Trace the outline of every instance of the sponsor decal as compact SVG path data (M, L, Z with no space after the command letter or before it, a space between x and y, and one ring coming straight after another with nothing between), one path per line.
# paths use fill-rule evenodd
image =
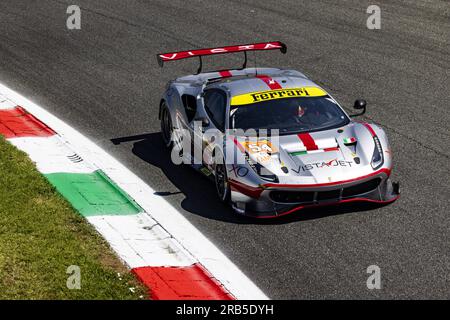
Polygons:
M163 61L170 61L188 58L190 57L206 55L220 54L224 53L245 51L258 50L265 50L282 49L283 47L282 43L278 42L269 42L267 43L261 43L244 45L230 46L221 47L215 48L201 49L160 54L157 56Z
M298 167L298 170L294 169L290 169L296 173L304 172L313 170L314 169L318 169L332 167L352 167L354 162L350 161L333 159L327 162L326 161L320 162L311 163L302 165Z
M328 94L320 88L316 87L303 87L301 88L297 88L283 89L249 93L232 97L231 101L231 105L236 106L249 104L278 99L297 97L315 97L324 96Z
M199 170L206 176L212 175L211 174L211 172L208 168L204 167L203 167Z
M242 142L242 144L247 151L251 154L259 153L264 152L264 153L273 154L278 152L277 148L272 145L270 141L266 140L261 140L257 141L253 141L255 142L250 141L246 141Z
M246 150L247 150L250 155L253 155L257 162L262 163L266 163L270 161L271 161L271 155L277 153L278 149L272 145L270 141L266 140L260 140L258 141L248 141L242 142L242 144Z

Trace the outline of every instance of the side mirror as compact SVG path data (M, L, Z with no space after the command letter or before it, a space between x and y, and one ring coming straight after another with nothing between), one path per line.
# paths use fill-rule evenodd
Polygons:
M362 99L359 99L355 101L353 108L357 110L363 110L359 113L350 115L350 117L354 117L362 115L366 112L366 107L367 103L366 101Z

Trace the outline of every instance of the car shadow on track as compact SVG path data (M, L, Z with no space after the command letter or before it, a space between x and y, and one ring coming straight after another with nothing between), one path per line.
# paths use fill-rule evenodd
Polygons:
M240 224L282 224L321 218L348 213L372 210L381 207L377 204L367 203L356 203L342 204L338 206L322 207L304 209L283 217L267 219L257 219L238 215L227 205L220 202L217 197L214 184L211 180L204 176L187 165L175 165L171 160L170 153L163 143L160 132L133 136L116 138L111 139L111 142L116 145L128 142L133 142L133 146L132 151L134 155L151 165L159 168L166 176L170 181L185 197L180 206L188 212L201 216L205 218ZM154 194L164 197L177 194L166 190L157 190Z

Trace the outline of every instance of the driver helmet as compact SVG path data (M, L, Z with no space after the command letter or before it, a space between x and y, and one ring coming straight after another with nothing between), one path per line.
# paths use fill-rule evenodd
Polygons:
M300 118L305 114L306 110L306 108L300 105L298 105L297 117L298 116Z

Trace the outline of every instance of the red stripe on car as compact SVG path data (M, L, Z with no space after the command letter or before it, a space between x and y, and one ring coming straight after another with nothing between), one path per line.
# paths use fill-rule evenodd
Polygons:
M255 187L247 185L241 182L235 180L229 179L228 182L232 191L236 191L253 198L258 199L263 191L263 189L259 187Z
M310 134L308 133L299 133L298 136L304 145L307 149L307 151L316 150L318 150L318 146L316 145L314 140Z
M323 152L335 151L339 151L339 148L337 147L330 147L332 148L328 148L322 149L325 151Z
M371 125L367 123L362 123L369 131L371 134L373 138L374 136L375 138L376 134Z
M281 213L277 215L262 216L258 216L257 218L266 219L270 219L277 218L302 210L302 209L314 207L314 208L328 206L336 206L342 204L354 202L365 202L381 204L388 204L393 202L397 200L400 196L401 195L397 195L397 196L389 200L376 200L364 198L355 198L345 199L337 201L334 203L328 203L310 204L302 205Z
M220 76L224 78L226 77L230 77L232 76L231 72L227 70L222 70L224 71L219 71Z
M238 148L241 152L245 153L245 149L244 148L241 144L236 138L235 136L234 138L232 138L234 143Z
M270 77L266 75L257 75L256 77L260 79L266 83L269 87L270 89L274 90L278 89L282 89L281 85L275 80Z

